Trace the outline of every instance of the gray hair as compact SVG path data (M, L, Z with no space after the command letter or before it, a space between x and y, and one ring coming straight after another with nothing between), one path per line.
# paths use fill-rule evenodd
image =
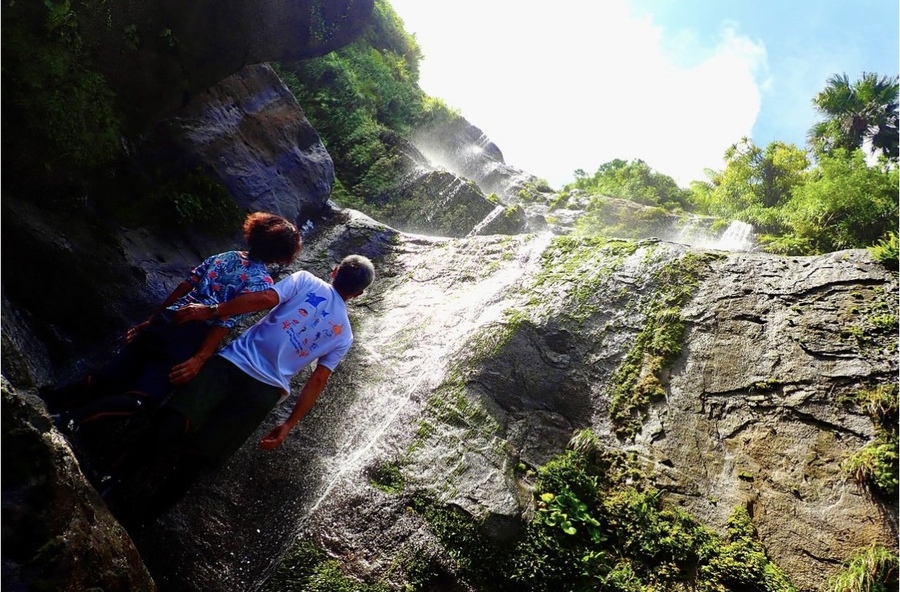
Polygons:
M342 260L338 267L332 282L335 289L344 296L351 296L363 292L374 281L375 275L374 267L371 261L366 257L359 255L349 255Z

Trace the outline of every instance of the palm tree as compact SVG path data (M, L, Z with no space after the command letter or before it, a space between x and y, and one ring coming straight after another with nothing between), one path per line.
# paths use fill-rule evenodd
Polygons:
M863 72L861 79L851 84L846 74L835 75L828 79L826 88L812 100L818 112L826 116L825 120L814 124L809 133L809 142L818 154L828 154L839 148L850 150L863 147L864 140L870 140L872 153L880 152L896 162L898 154L898 77L879 76L874 73Z

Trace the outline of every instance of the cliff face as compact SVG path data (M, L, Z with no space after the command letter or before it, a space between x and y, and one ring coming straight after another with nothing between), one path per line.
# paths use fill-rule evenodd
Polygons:
M4 397L4 579L22 586L47 582L55 589L154 589L143 559L160 590L253 590L262 587L283 554L300 538L323 547L353 577L402 585L413 579L404 558L425 558L447 575L442 590L472 588L426 518L409 510L414 495L466 512L501 542L515 541L535 510L531 480L518 467L536 468L561 452L575 431L589 427L606 447L632 453L664 498L720 532L735 506L746 507L768 552L802 590L819 590L852 550L876 542L896 546L896 502L873 497L841 468L846 458L877 437L874 425L854 395L875 385L897 382L897 277L859 250L801 259L703 250L657 241L606 241L525 234L522 209L498 209L482 193L517 193L533 180L505 167L499 149L484 138L482 156L473 160L460 150L481 132L466 124L419 138L425 153L444 134L457 164L446 166L484 185L448 196L444 189L467 184L452 174L423 169L418 180L439 179L414 210L395 213L414 232L460 236L506 232L511 235L446 238L401 233L351 211L334 212L325 205L335 176L329 155L278 78L268 66L242 66L260 60L318 55L353 37L372 2L283 3L266 6L163 2L121 6L95 15L97 28L132 32L127 55L101 64L140 112L166 112L142 147L165 167L202 168L224 183L241 207L273 211L313 225L295 269L307 269L322 277L346 254L361 253L376 261L378 281L352 308L356 344L314 409L280 450L265 454L254 443L289 411L281 407L222 471L209 474L139 542L140 556L81 475L76 461L35 397L35 388L62 381L100 362L123 329L145 317L203 256L240 245L237 236L162 235L140 228L126 229L71 204L59 208L4 195L3 393ZM391 466L398 485L388 492L372 476ZM98 33L97 42L123 43L109 31Z
M53 427L48 417L39 411L42 403L31 395L15 391L4 377L2 381L3 449L3 586L11 590L34 589L77 591L102 589L112 592L155 592L156 587L129 536L108 511L97 493L84 477L67 443Z
M200 169L222 184L243 211L271 211L292 220L307 219L323 209L330 195L334 180L334 165L318 134L308 121L294 98L269 65L255 65L246 67L195 96L172 116L161 121L141 143L145 159L165 168L173 176Z
M168 0L111 4L87 4L79 11L82 34L99 72L106 76L126 109L144 121L150 121L170 113L210 87L248 65L281 60L294 60L323 55L354 40L367 24L374 4L374 0L294 0L262 4L240 0L184 2Z
M575 430L590 427L605 445L634 453L665 500L720 531L736 505L749 509L763 545L801 590L820 590L852 550L877 541L892 547L896 537L896 507L870 495L841 469L842 462L874 438L875 428L863 409L852 403L854 392L895 379L897 332L877 320L897 313L897 277L860 250L803 258L704 251L662 242L607 242L532 235L446 239L399 234L371 220L348 212L317 226L295 266L322 275L345 254L358 251L375 259L380 279L352 308L356 344L312 412L280 450L266 454L254 442L288 413L293 399L272 417L221 472L208 474L176 509L147 532L139 548L161 590L197 589L212 590L253 589L265 580L276 558L301 534L339 559L344 570L364 579L404 581L396 558L427 555L454 573L452 557L420 515L408 512L410 496L423 495L484 521L500 540L514 540L533 510L529 481L515 466L537 467L562 451ZM666 332L674 318L684 323L676 357L657 365L647 339ZM617 395L631 369L636 384L656 384L663 396L625 401ZM386 464L396 467L402 487L390 494L374 486L372 473ZM467 589L461 579L450 589Z

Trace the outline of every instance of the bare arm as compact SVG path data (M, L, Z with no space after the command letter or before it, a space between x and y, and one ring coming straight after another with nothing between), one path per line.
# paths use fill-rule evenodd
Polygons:
M184 280L175 288L163 302L154 314L154 316L159 314L169 306L175 303L180 298L190 292L194 287L189 281Z
M240 314L256 312L271 309L279 303L279 297L276 291L271 288L262 291L242 294L218 305L217 310L213 315L213 307L199 304L191 304L177 310L173 316L173 321L177 324L182 324L189 321L206 320L216 317L227 317Z
M171 384L177 386L186 383L196 377L202 367L206 362L217 350L220 343L228 333L228 328L219 326L214 326L209 329L203 342L197 352L190 358L172 368L168 376Z
M310 410L323 391L331 374L331 370L321 364L317 366L299 394L298 399L290 416L284 423L277 426L265 437L259 443L260 448L267 450L272 450L280 446L290 432Z
M137 335L141 331L147 327L153 319L159 315L169 306L188 293L193 289L193 285L185 279L170 293L156 311L151 315L149 319L129 329L126 333L126 342L130 343Z

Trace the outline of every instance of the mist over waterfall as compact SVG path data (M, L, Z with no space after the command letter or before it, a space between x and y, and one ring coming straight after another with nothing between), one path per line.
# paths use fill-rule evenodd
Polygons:
M754 230L752 225L741 221L732 221L718 237L707 228L708 222L697 218L692 218L685 222L671 240L699 248L714 249L737 252L746 252L754 250L755 244L753 236Z

